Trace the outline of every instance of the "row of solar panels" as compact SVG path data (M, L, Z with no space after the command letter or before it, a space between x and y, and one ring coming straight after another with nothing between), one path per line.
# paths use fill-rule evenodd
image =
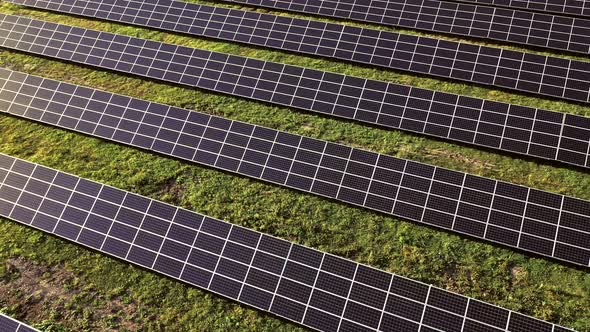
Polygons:
M0 215L104 253L249 305L321 331L415 331L564 332L568 329L383 271L173 206L20 159L0 154Z
M587 267L590 263L590 202L575 199L318 140L3 69L0 73L0 110L18 116L150 150L335 199ZM16 220L320 330L558 331L564 328L458 296L396 276L383 277L385 272L357 273L366 267L322 253L292 254L293 243L266 252L260 245L264 235L212 220L211 231L202 229L209 219L193 215L177 221L169 208L157 203L158 211L145 201L124 203L126 197L136 196L22 161L5 156L3 184L0 188L0 214ZM586 118L426 90L78 28L9 15L0 15L0 43L3 47L167 81L469 143L589 167L590 120ZM590 86L584 75L590 72L588 63L350 27L169 1L14 1L25 5L180 32L350 60L358 62L478 82L588 102ZM544 47L556 47L567 38L569 51L588 53L588 40L584 39L587 21L580 19L552 20L553 25L536 25L547 17L514 11L511 15L530 20L527 42L534 44L537 37L559 31ZM406 3L402 12L383 12L381 23L395 24L385 18L398 15L405 18L394 25L418 28L441 32L441 22L427 21L434 2ZM355 9L362 2L292 2L288 9L321 14L333 3L335 16L378 22ZM508 10L494 10L491 17L482 17L483 7L468 6L469 10L481 10L474 23L489 21L488 37L497 32ZM450 32L474 36L460 28L462 15L456 15ZM282 1L263 1L255 5L286 9ZM449 9L439 2L437 10L466 11L462 4ZM414 5L423 5L425 15L411 15ZM522 24L504 39L515 42ZM381 1L371 1L366 10L372 13Z
M430 2L414 0L374 0L370 1L364 0L295 0L291 1L287 0L224 0L227 2L240 3L252 5L300 11L311 14L336 15L340 12L349 13L349 18L356 18L354 13L362 13L367 11L382 15L382 11L392 7L396 8L408 6L420 6ZM489 6L511 8L517 10L521 9L531 11L561 14L575 16L590 17L590 5L587 1L581 0L451 0L450 2L459 2L476 4ZM440 1L431 1L431 3Z
M590 202L415 162L266 128L106 92L7 70L0 70L0 106L9 114L138 147L311 193L331 198L420 222L585 266L590 266Z
M151 77L216 91L346 118L390 128L394 128L576 165L590 168L590 120L583 117L454 95L378 81L364 79L219 53L160 43L11 16L1 15L0 30L6 33L0 41L4 47L58 57L63 59ZM323 42L309 41L310 45L295 42L289 38L289 33L277 32L283 36L281 40L272 39L266 30L267 37L254 38L257 29L233 32L225 25L221 28L199 27L192 11L183 12L188 21L182 24L157 18L141 19L153 15L146 11L140 16L132 16L130 2L116 0L123 15L114 12L115 5L92 12L85 11L81 14L100 17L195 34L236 40L237 36L245 36L241 40L253 44L286 48L291 44L293 50L307 52L304 46L311 48L308 52L318 54ZM565 61L561 66L570 69L559 73L563 78L584 82L578 91L586 95L590 94L590 81L584 78L590 74L590 63ZM565 93L569 86L558 77L544 75L541 67L532 65L529 74L538 77ZM522 61L511 60L509 65L519 77L529 65L521 55ZM501 62L489 67L490 78L502 80L501 71L506 69ZM337 56L344 45L357 45L354 40L343 44L341 35L333 40L341 40L328 53ZM447 59L451 63L437 68L450 71L457 59L452 53ZM549 64L560 60L556 58L541 57L537 62ZM385 38L382 33L380 39L392 41L393 47L400 45L398 38ZM174 2L168 7L154 7L162 12L174 7ZM57 7L70 12L75 8L86 8L80 5L67 8ZM392 52L382 58L393 63L401 63L391 60ZM209 18L203 20L209 26L214 26L215 22ZM588 71L575 71L576 66L588 67ZM477 81L473 73L465 78ZM326 23L318 23L324 27L316 31L325 31ZM48 8L44 2L38 2L41 8ZM311 28L305 28L306 33L313 34ZM177 6L190 6L180 1ZM351 32L352 36L358 41L359 36ZM71 0L73 5L83 1ZM341 25L337 31L347 30ZM374 54L371 59L380 58Z
M352 263L326 263L328 271L342 277L364 276L363 282L343 282L326 275L325 281L309 268L321 268L324 260L318 255L292 254L295 264L287 269L288 262L266 262L267 255L258 259L242 247L228 248L221 239L233 239L238 244L248 244L254 251L264 248L280 248L268 253L289 259L295 244L264 243L278 240L262 240L240 227L211 221L210 231L203 230L202 220L211 220L159 203L151 203L146 199L5 155L0 165L0 215L4 216L155 270L314 328L325 331L338 330L344 321L347 330L361 331L367 329L416 331L423 326L440 331L452 331L463 325L470 331L502 331L508 325L510 331L558 331L562 328L471 300L458 300L453 294L428 302L429 287L403 283L389 289L376 273L358 273L358 268L333 267ZM359 204L362 196L369 207L382 210L392 193L397 197L389 200L394 212L407 218L420 215L429 216L423 222L449 221L457 225L454 230L471 234L474 229L484 230L490 240L506 243L505 239L519 239L520 247L544 254L529 243L542 242L542 238L526 233L528 229L541 229L561 224L560 234L573 234L566 241L587 236L588 232L575 229L587 226L588 215L578 215L587 202L413 162L212 116L21 73L4 70L2 74L2 100L13 100L7 106L11 114L144 148L304 190L326 195L321 189L333 187L343 201ZM558 251L556 257L587 265L587 258L566 256L581 248L557 241L545 247ZM503 217L479 224L469 217L469 209L480 209L483 201L503 202L483 214ZM357 186L369 172L371 184L367 193L348 188ZM451 219L441 217L449 204L454 205L457 214L450 213ZM528 215L519 215L509 207L526 205ZM375 293L375 289L367 286L398 292L396 296ZM421 195L429 202L425 207L414 200ZM244 293L240 282L253 287ZM511 221L535 226L501 224ZM263 273L266 268L275 273L273 278ZM305 178L308 173L316 173L315 179ZM354 296L345 298L359 284ZM468 309L467 302L482 311ZM151 219L142 214L151 209ZM548 216L558 217L551 222L546 222ZM425 322L421 312L429 312ZM456 195L457 201L446 199ZM440 304L431 308L431 302ZM210 257L216 254L225 258Z
M245 19L247 12L194 5L172 0L146 2L119 0L103 3L80 0L56 1L32 0L10 0L10 2L94 17L210 37L242 42L250 44L318 55L416 73L460 80L585 103L590 103L590 82L584 78L590 74L590 63L579 61L476 45L363 28L269 15L253 14ZM581 33L586 39L586 54L590 53L590 24ZM577 41L573 31L561 38ZM16 30L9 38L16 39L20 31ZM529 39L532 31L525 31Z

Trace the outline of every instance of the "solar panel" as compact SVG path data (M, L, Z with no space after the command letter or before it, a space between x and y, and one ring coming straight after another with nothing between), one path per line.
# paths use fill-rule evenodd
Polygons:
M363 207L433 226L584 266L590 266L590 202L441 168L253 125L66 83L2 69L0 77L10 76L0 91L0 109L10 114L175 157Z
M418 0L368 1L314 0L286 1L250 0L226 0L229 2L311 14L407 28L503 41L538 47L550 48L588 54L590 43L590 20L579 18L573 18L501 8L451 2L447 1ZM25 0L9 0L16 3L33 2Z
M223 34L229 38L255 44L257 39L262 45L271 47L332 57L409 72L454 79L515 90L585 103L590 103L590 81L585 79L590 73L590 62L572 60L449 41L360 28L351 26L334 25L313 21L303 21L304 25L298 26L293 19L285 18L287 24L279 23L274 31L246 29L250 34L233 31L232 27L218 21L210 24L215 27L227 26L228 31L209 30L213 37ZM18 39L22 29L26 34L34 35L40 26L35 25L15 30L8 39ZM137 22L150 22L153 12L143 11L143 15L150 18L127 16L127 21L131 19ZM205 30L194 21L195 26L184 25L182 29L202 34ZM4 17L5 33L10 32L14 18ZM163 21L154 19L152 24L161 25ZM225 20L228 16L218 15L217 19ZM110 17L118 17L121 15L109 13ZM256 30L260 35L253 35ZM273 22L265 22L266 26Z
M128 192L23 160L0 154L0 215L91 248L237 301L321 331L449 331L563 332L568 329L530 317L335 256Z
M12 16L1 16L0 29L12 31L0 37L0 46L46 55L57 58L205 89L360 121L453 140L572 164L586 168L590 167L589 149L590 145L590 119L582 117L489 101L320 71L162 43Z
M0 314L0 331L3 332L33 332L38 331L38 330L31 327L8 316L1 313Z
M478 3L480 4L497 6L501 7L518 8L529 10L554 13L577 16L590 17L590 4L588 1L580 0L459 0L463 2Z

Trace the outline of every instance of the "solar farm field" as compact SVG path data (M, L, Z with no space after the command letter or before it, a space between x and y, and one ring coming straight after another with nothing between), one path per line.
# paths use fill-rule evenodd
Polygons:
M392 272L580 331L590 330L590 279L587 269L529 255L315 196L60 129L1 114L0 119L0 152L131 191ZM0 311L46 331L111 330L235 331L293 331L301 327L125 263L2 219L0 226ZM14 70L100 89L361 148L588 200L590 196L590 176L581 169L443 141L399 131L379 128L209 92L139 78L2 49L0 53L0 66ZM0 13L21 15L53 22L339 73L590 117L590 107L521 94L343 62L200 38L25 8L1 2ZM508 44L485 44L490 46L589 61L588 57L543 52L538 49L520 49ZM211 5L255 10L210 1ZM282 15L294 15L265 9L257 10ZM436 38L460 40L442 35L429 35ZM483 44L480 40L464 39L470 43ZM415 30L394 30L413 35ZM357 23L340 21L348 25L363 26ZM370 26L377 29L392 30L379 26Z

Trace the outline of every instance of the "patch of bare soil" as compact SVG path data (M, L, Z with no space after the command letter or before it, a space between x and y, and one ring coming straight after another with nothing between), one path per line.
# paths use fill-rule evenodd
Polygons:
M90 330L111 331L129 330L133 331L137 330L136 323L132 320L110 321L110 327L100 322L103 318L111 315L115 317L133 317L138 310L137 303L123 303L119 297L108 298L94 290L62 265L48 267L36 264L22 257L8 259L4 263L8 273L0 282L0 305L9 307L18 306L20 310L19 319L30 322L39 322L50 319L50 313L59 313L57 322L69 329L77 330L83 327Z

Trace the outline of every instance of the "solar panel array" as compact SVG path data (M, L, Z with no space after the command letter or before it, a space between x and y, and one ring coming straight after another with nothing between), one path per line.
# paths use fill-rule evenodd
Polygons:
M212 24L214 36L223 34L229 38L255 44L257 40L264 46L322 55L400 70L466 81L586 103L590 103L590 81L583 79L590 74L590 62L585 62L449 41L380 31L313 21L307 21L303 26L295 26L296 20L285 18L293 25L278 24L274 35L280 40L270 39L270 30L254 29L246 29L245 33L236 31L231 26L222 32L218 29L225 26L216 21ZM34 23L29 27L12 24L15 17L5 16L2 21L5 25L5 33L15 28L7 38L17 40L24 34L32 37L39 33L41 26ZM153 25L162 26L163 20L150 18L157 13L146 11L138 12L132 8L129 13L136 13L136 16L128 16L127 19L146 24L151 21ZM206 30L189 14L189 22L196 23L196 28L185 25L181 28L201 35ZM117 19L122 15L104 11L101 15ZM228 16L218 15L218 19L224 19ZM92 13L96 9L89 9L86 13ZM100 3L92 2L96 7ZM142 17L137 17L141 13Z
M419 222L584 266L590 266L590 202L585 201L402 159L213 116L21 73L4 70L0 72L0 100L0 109L10 114L130 145L330 198Z
M321 331L412 331L563 332L568 330L562 327L443 290L438 288L244 228L125 191L19 159L0 154L0 215L163 274Z
M490 5L503 7L518 8L537 11L556 13L575 16L590 17L590 2L583 0L459 0L459 1L475 3L486 5Z
M379 24L466 36L498 40L539 47L570 51L586 54L590 53L590 19L574 18L500 8L458 3L447 1L420 0L365 1L303 0L297 1L239 0L227 0L230 2L330 17L334 17ZM33 2L28 0L10 0L10 2L22 3Z
M0 153L0 216L41 230L317 330L325 331L528 332L564 332L565 328L219 220ZM161 104L0 68L0 112L136 147L348 203L581 266L590 268L590 202L477 176ZM0 14L0 46L68 61L365 122L590 168L590 118L524 107L179 46L15 16ZM7 0L15 4L307 54L488 85L590 104L590 62L578 61L363 28L169 0L58 0ZM432 0L226 0L237 3L473 37L484 38L590 54L590 20L493 7L487 5L577 15L590 14L583 1L495 0L436 1ZM0 313L0 331L36 331Z
M316 112L434 136L572 164L586 168L590 167L590 119L578 116L506 104L343 75L168 44L12 16L0 16L0 31L12 31L0 37L1 46L162 80Z
M39 331L35 329L8 316L1 313L0 314L0 331L3 332L32 332Z

